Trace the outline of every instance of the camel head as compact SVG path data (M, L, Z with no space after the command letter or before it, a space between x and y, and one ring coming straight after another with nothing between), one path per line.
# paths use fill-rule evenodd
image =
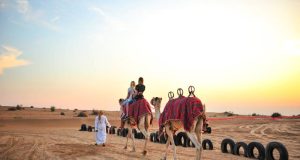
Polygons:
M162 99L161 97L153 97L151 100L151 105L153 105L155 109L155 117L158 121L161 112L160 111L160 110Z

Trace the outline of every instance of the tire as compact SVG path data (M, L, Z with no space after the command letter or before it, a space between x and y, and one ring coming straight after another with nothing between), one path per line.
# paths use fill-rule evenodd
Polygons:
M113 125L109 130L109 134L115 134L115 127Z
M211 141L212 140L206 139L205 138L202 142L202 146L204 150L208 150L206 149L210 150L213 150L213 145ZM208 144L208 149L207 147Z
M159 138L159 143L164 144L166 144L167 140L164 134L162 134Z
M178 144L184 147L188 147L187 143L188 139L188 137L186 133L185 132L181 132L177 134Z
M247 157L247 147L248 145L246 143L242 142L237 142L235 145L233 151L234 149L234 154L236 155L240 155L239 150L240 152L240 148L243 148L244 152L244 157Z
M158 132L155 133L153 139L154 137L154 141L152 142L157 143L159 142L158 136Z
M127 129L123 128L121 133L123 134L120 134L124 137L126 137L128 133L128 129L126 128Z
M259 153L258 158L257 156L257 159L262 160L266 159L265 158L265 149L263 145L261 143L257 142L252 142L248 144L247 149L247 156L250 158L256 158L254 155L253 150L254 152L254 148L258 148L257 149Z
M117 130L117 136L121 136L121 129L119 127Z
M195 147L194 143L189 139L191 138L187 138L187 146L190 147L195 148Z
M221 144L221 151L224 153L229 153L227 149L227 145L231 146L230 147L230 153L234 154L233 150L234 148L235 143L232 139L226 138L228 139L224 139Z
M212 130L211 127L207 127L206 132L210 134L211 134Z
M154 134L156 133L151 133L150 136L150 141L153 142L154 142Z
M137 131L136 129L132 129L133 136L134 135L138 132Z
M278 142L270 142L266 147L266 159L269 160L274 160L273 153L274 149L277 149L279 152L280 156L279 160L288 160L288 152L285 146L282 144Z
M88 132L92 132L92 126L88 126L87 132L88 130Z
M80 131L87 131L87 127L86 124L82 124L81 127Z
M173 139L174 139L175 146L178 146L179 145L179 141L177 135L173 135Z

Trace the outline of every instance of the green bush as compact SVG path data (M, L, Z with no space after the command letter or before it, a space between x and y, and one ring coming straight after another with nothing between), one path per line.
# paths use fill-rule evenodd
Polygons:
M88 116L85 111L81 111L83 112L79 112L78 117L88 117Z
M271 117L276 118L277 117L281 117L283 115L279 114L281 113L275 112L271 115Z
M252 113L252 116L258 116L258 114L254 113Z
M51 112L54 112L55 110L55 106L51 106L50 108Z
M34 106L30 106L30 108L34 108Z

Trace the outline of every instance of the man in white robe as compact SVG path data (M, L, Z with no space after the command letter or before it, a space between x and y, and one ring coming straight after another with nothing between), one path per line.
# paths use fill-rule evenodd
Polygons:
M111 127L110 123L108 121L106 116L104 114L103 116L103 111L100 111L98 115L97 117L96 115L95 122L95 129L97 133L96 134L96 144L94 145L101 145L101 143L104 147L105 146L106 138L106 126Z

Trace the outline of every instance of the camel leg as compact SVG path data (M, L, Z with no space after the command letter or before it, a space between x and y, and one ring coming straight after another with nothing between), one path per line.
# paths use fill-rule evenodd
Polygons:
M167 142L166 145L166 149L164 157L163 156L162 160L166 160L167 158L168 148L170 144L171 140L170 139L169 133L170 134L169 130L166 130L166 132L168 136ZM171 126L167 125L164 127L168 128Z
M201 147L200 143L198 141L195 136L192 132L196 131L195 130L197 121L194 121L194 123L193 127L190 132L186 132L188 136L195 146L196 150L196 160L200 160L201 157L199 155L201 154L199 154Z
M200 145L199 156L201 160L202 157L202 149L203 151L202 144L202 137L203 123L203 119L202 117L200 118L199 119L196 126L195 131L197 138L198 141Z
M173 156L174 160L178 159L177 158L176 153L176 147L173 136L173 132L170 128L170 126L168 127L166 127L166 132L168 135L168 140L169 142L169 139L172 144L173 152Z
M127 149L128 141L129 131L128 132L128 134L126 139L126 143L124 149ZM124 127L124 129L128 126L125 124ZM128 131L129 130L131 130L131 127L128 127Z
M146 150L148 139L149 141L149 136L147 130L146 131L146 126L145 122L149 122L148 119L146 121L146 118L148 118L148 116L144 116L142 117L141 117L138 125L140 130L145 137L145 142L143 151L143 155L146 155L147 153L147 148Z
M135 147L134 136L132 132L132 128L130 126L130 130L128 132L128 136L132 139L133 149L132 147L132 152L135 152Z

